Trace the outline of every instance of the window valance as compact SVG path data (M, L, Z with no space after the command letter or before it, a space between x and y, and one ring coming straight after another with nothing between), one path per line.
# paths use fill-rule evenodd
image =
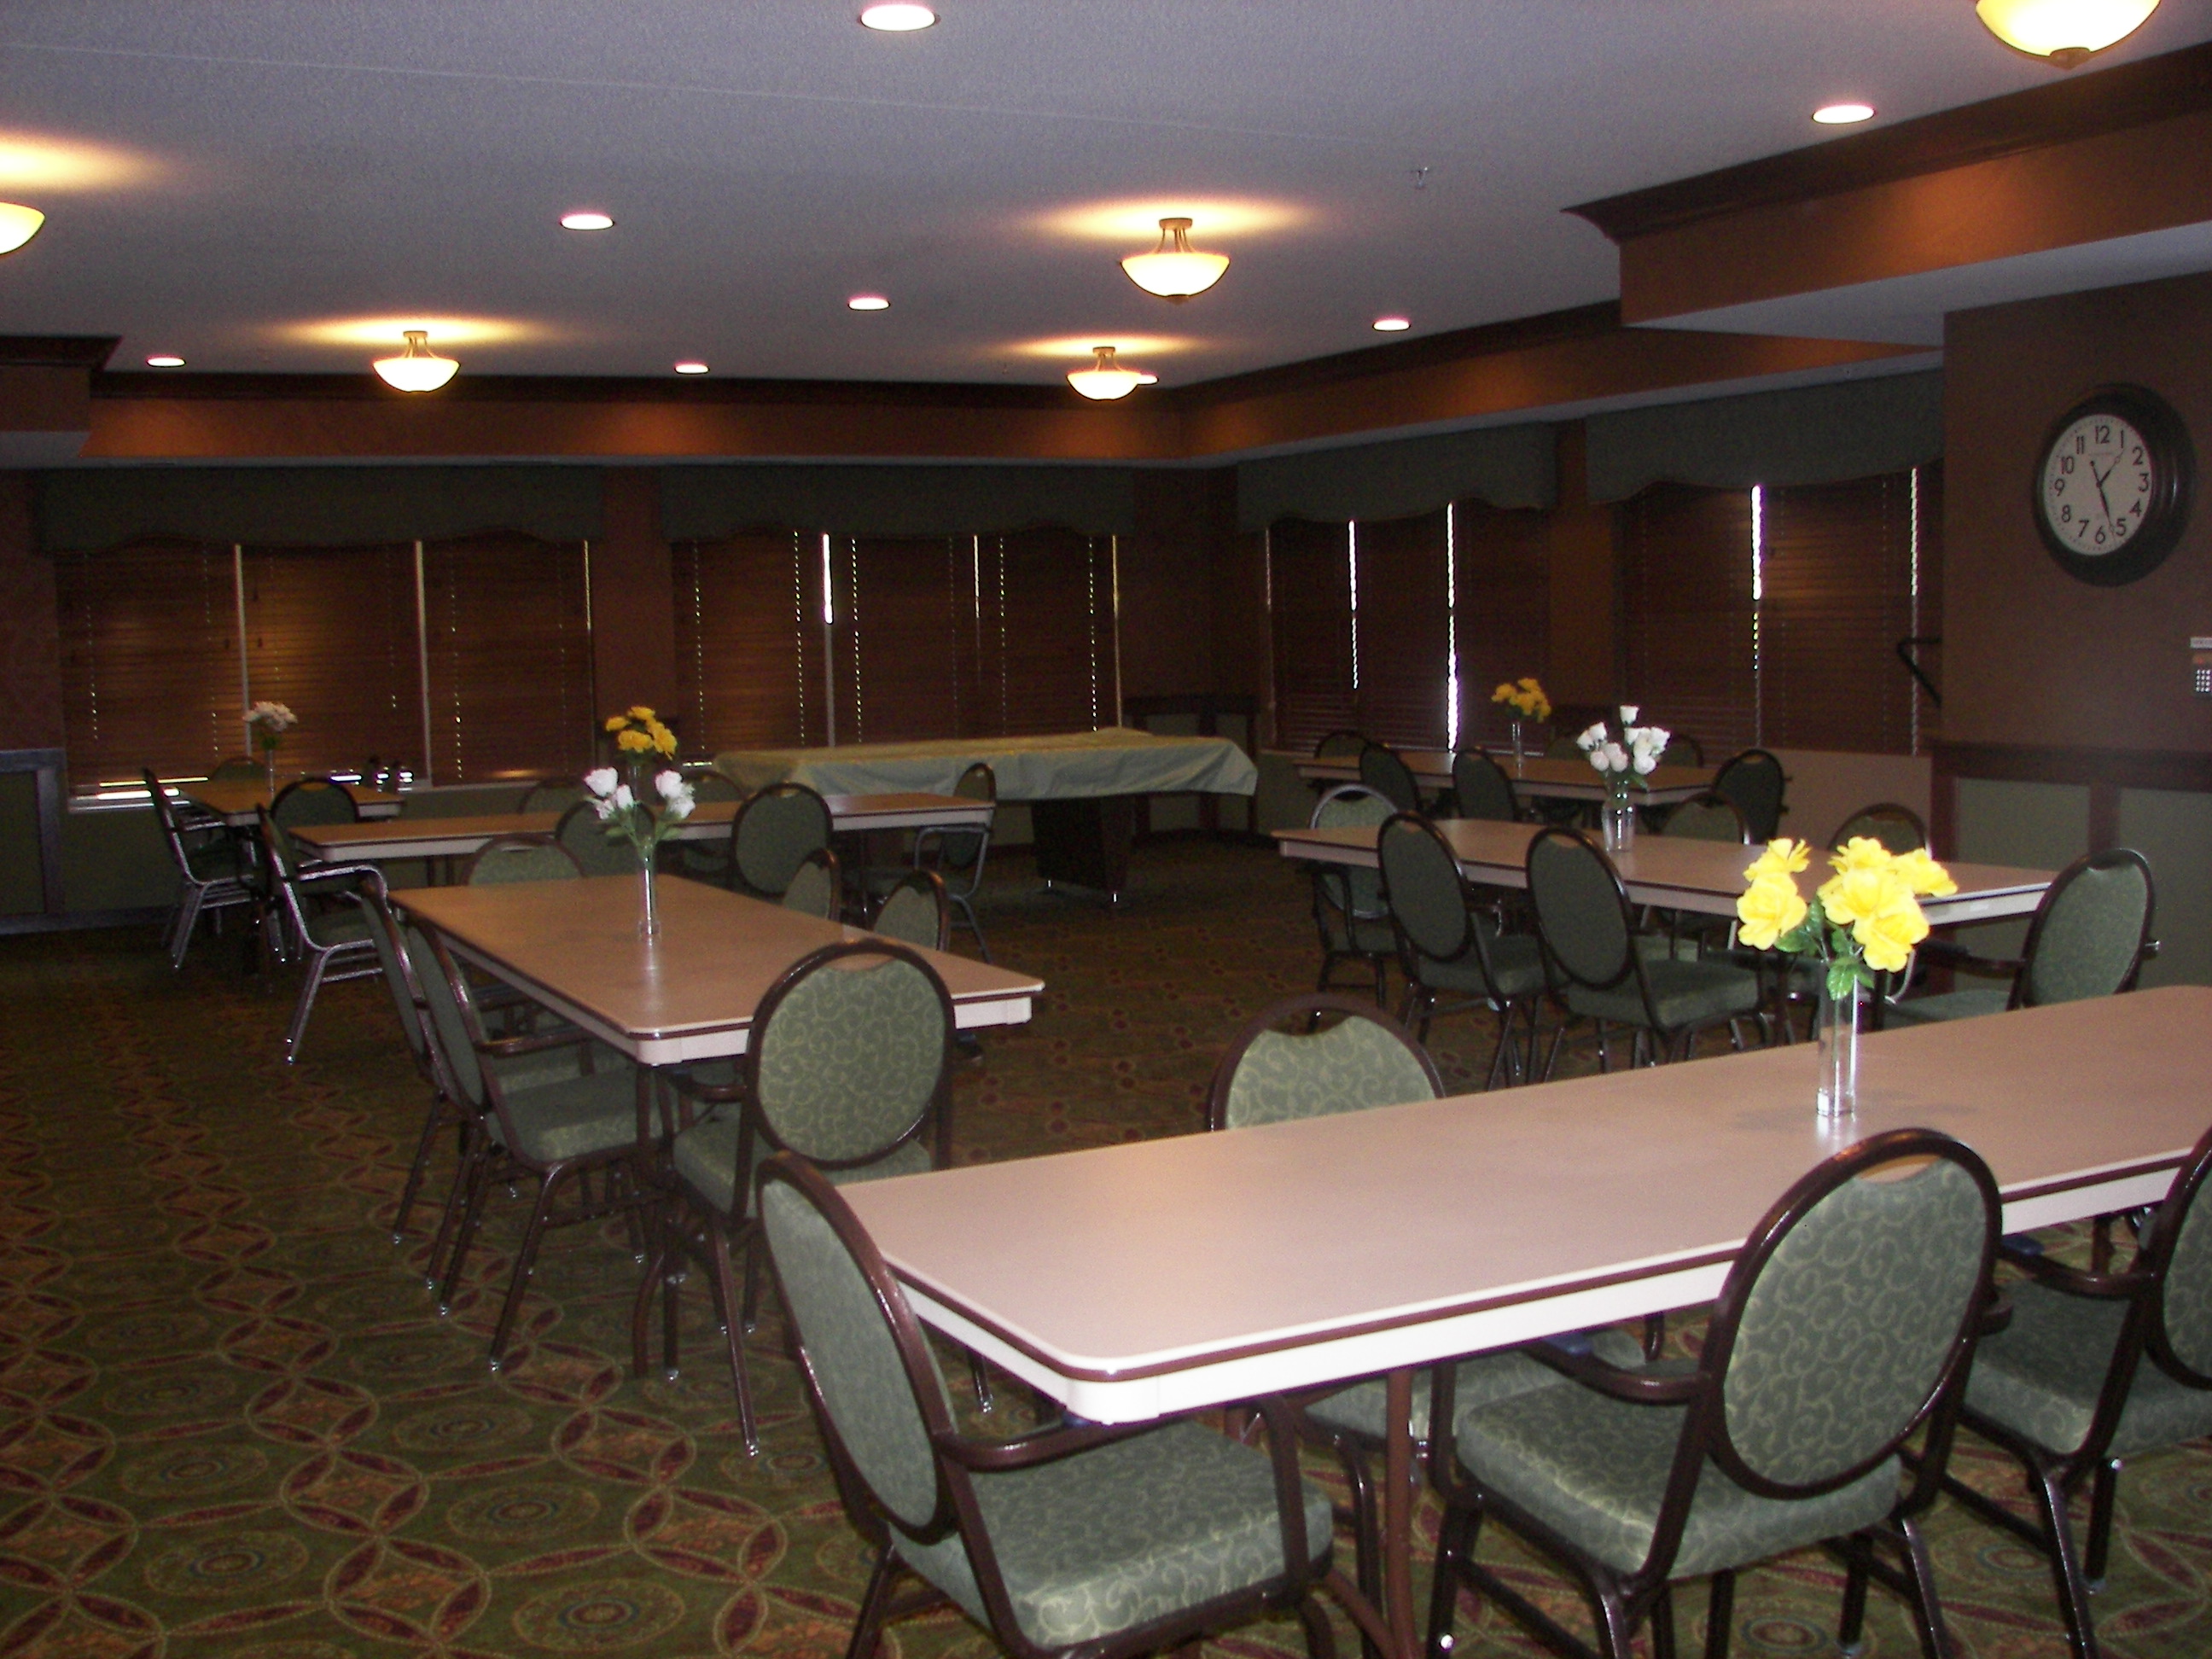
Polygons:
M672 465L661 470L661 532L670 541L712 540L773 526L843 536L916 536L996 533L1052 524L1092 535L1133 534L1136 527L1133 478L1127 468L1014 465Z
M1237 467L1239 527L1255 532L1288 517L1327 523L1400 519L1424 514L1473 497L1498 507L1549 507L1556 501L1555 428L1539 423L1487 428L1309 452L1242 463Z

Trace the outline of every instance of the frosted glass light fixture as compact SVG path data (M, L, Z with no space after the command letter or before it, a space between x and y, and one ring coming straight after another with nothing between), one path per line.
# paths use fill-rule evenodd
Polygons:
M1871 119L1876 112L1871 106L1860 102L1843 102L1821 106L1813 112L1811 118L1814 123L1826 125L1854 125Z
M157 368L179 368L185 366L185 361L182 356L173 354L157 354L147 357L145 361L148 367Z
M1109 401L1127 397L1139 384L1151 383L1155 377L1121 366L1116 360L1116 347L1103 343L1093 348L1095 362L1088 368L1071 372L1066 376L1070 385L1080 394L1091 400Z
M12 204L0 203L0 254L12 252L27 243L42 227L46 216L40 210Z
M1184 216L1160 219L1160 242L1153 252L1128 256L1120 262L1129 278L1145 291L1178 303L1212 288L1230 265L1228 256L1192 250L1188 237L1193 221Z
M615 222L611 216L603 211L590 210L580 210L564 214L560 220L561 227L574 231L602 231L613 228Z
M2156 8L2159 0L1977 0L1976 10L1982 22L2002 41L2027 54L2044 58L2069 70L2137 30Z
M938 21L937 14L927 5L904 3L901 0L886 0L885 3L869 4L860 14L859 20L864 27L880 32L913 32L929 27Z
M428 346L426 330L404 330L404 349L398 356L376 360L373 365L377 374L396 390L410 392L428 392L441 388L453 378L459 368L458 361L436 356Z

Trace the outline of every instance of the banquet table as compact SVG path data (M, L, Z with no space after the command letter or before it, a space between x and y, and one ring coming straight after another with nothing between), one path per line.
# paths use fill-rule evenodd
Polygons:
M1516 762L1508 753L1498 760L1518 795L1597 802L1607 798L1609 788L1586 760L1531 757ZM1717 769L1700 767L1660 766L1645 781L1650 787L1634 791L1631 799L1638 806L1667 805L1689 799L1711 790ZM1422 788L1441 790L1453 787L1451 751L1396 750ZM1297 763L1297 775L1310 781L1334 784L1360 781L1358 756L1303 759Z
M1642 833L1627 849L1610 854L1633 902L1679 911L1730 916L1745 889L1744 871L1764 850L1764 847ZM1943 866L1960 887L1955 895L1922 898L1922 910L1931 925L1941 926L2029 914L2034 910L2053 878L2051 872L1948 860ZM1437 824L1466 878L1480 884L1524 889L1526 848L1541 825L1480 820L1440 820ZM1373 868L1376 864L1375 825L1285 830L1273 832L1285 859ZM1830 874L1825 854L1817 854L1797 881L1808 897Z
M226 779L186 782L176 786L179 794L217 816L228 828L252 829L257 823L257 810L271 803L272 794L264 782L246 779ZM358 785L343 785L363 818L391 818L398 815L404 803L404 796Z
M1137 797L1158 793L1255 793L1259 775L1252 760L1237 744L1220 737L1166 737L1121 726L1080 732L726 751L715 756L714 768L750 792L789 778L822 792L950 791L966 768L979 762L993 768L1000 801L1031 803L1039 873L1048 887L1062 882L1103 891L1116 903L1126 886Z
M1263 1395L1385 1374L1391 1419L1385 1486L1385 1614L1398 1659L1416 1654L1410 1567L1412 1367L1711 1300L1753 1225L1795 1179L1844 1146L1894 1127L1934 1127L1972 1146L1993 1169L2011 1232L2156 1201L2206 1126L2212 1058L2212 988L2177 987L1870 1035L1863 1038L1859 1111L1838 1128L1814 1118L1814 1048L1803 1045L1492 1093L937 1172L845 1191L922 1319L1088 1419L1142 1422Z

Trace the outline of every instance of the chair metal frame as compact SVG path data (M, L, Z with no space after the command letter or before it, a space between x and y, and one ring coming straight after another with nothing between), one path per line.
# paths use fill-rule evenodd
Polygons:
M739 850L747 819L765 800L796 798L810 799L819 810L821 827L820 847L828 848L834 832L834 817L821 794L805 785L787 780L767 786L745 799L732 816L728 842L728 880L732 890L744 896L772 902L781 899L781 892L757 889L745 879Z
M909 870L875 905L869 921L870 931L876 931L882 916L897 894L914 888L929 893L937 920L936 935L927 947L943 952L950 950L952 915L947 886L936 871L923 866Z
M1343 866L1314 860L1309 865L1314 915L1323 957L1316 992L1331 992L1337 963L1348 960L1365 963L1373 975L1376 1006L1387 1007L1387 971L1396 951L1369 952L1357 949L1357 921L1389 922L1388 907L1371 913L1356 910L1352 905L1347 870ZM1364 784L1347 783L1328 789L1316 802L1309 823L1317 827L1323 811L1334 801L1369 796L1389 805L1388 799ZM1348 949L1339 950L1331 944L1329 914L1340 919Z
M2034 911L2018 958L1983 957L1944 941L1923 942L1919 953L1923 959L1991 976L2010 971L2012 979L2006 1010L2038 1006L2027 994L2031 972L2048 919L2073 884L2086 873L2132 865L2141 871L2146 901L2136 945L2129 969L2115 988L2115 995L2135 989L2143 963L2158 954L2160 945L2152 934L2156 909L2156 883L2148 860L2136 849L2118 846L2078 858L2054 878Z
M383 973L371 938L318 945L309 927L309 908L315 900L325 899L358 904L357 890L386 890L382 870L373 864L295 866L268 806L257 807L273 902L280 907L277 933L295 945L303 959L305 977L283 1043L287 1063L295 1062L315 998L322 985L375 976Z
M1577 1382L1626 1402L1688 1407L1644 1563L1628 1573L1589 1558L1547 1524L1508 1499L1487 1492L1452 1458L1434 1460L1447 1486L1447 1516L1438 1540L1427 1646L1428 1659L1444 1659L1462 1583L1489 1597L1546 1645L1565 1655L1591 1656L1595 1651L1473 1555L1480 1524L1491 1514L1580 1579L1607 1659L1627 1659L1634 1631L1647 1615L1654 1620L1653 1651L1671 1659L1674 1650L1670 1571L1707 1462L1739 1486L1763 1498L1806 1499L1844 1488L1896 1455L1924 1423L1928 1435L1900 1498L1878 1528L1831 1545L1847 1566L1838 1643L1849 1653L1858 1638L1870 1579L1903 1594L1914 1607L1923 1653L1947 1654L1949 1646L1919 1521L1936 1498L1957 1426L1973 1348L1991 1318L1992 1279L2002 1201L1984 1162L1967 1146L1932 1129L1898 1129L1872 1137L1823 1161L1794 1182L1750 1233L1717 1298L1693 1372L1684 1376L1622 1370L1596 1357L1540 1342L1524 1351ZM1777 1480L1748 1466L1728 1427L1725 1382L1740 1323L1765 1267L1798 1223L1843 1183L1881 1167L1923 1159L1946 1159L1965 1170L1982 1192L1986 1219L1977 1291L1919 1407L1887 1443L1848 1468L1802 1485ZM1707 1659L1725 1659L1732 1620L1735 1569L1713 1572L1708 1619ZM1440 1367L1437 1403L1449 1423L1450 1372ZM1876 1559L1877 1542L1899 1553L1901 1568Z
M244 907L259 915L263 900L240 864L238 875L201 878L191 867L186 836L198 835L210 837L209 845L217 844L216 836L238 848L227 826L210 815L205 821L186 827L167 791L149 768L143 772L157 824L181 883L179 897L164 928L163 944L174 971L180 971L202 914L215 917L218 927L223 911Z
M916 832L914 848L915 866L933 868L941 877L947 866L947 850L956 836L978 837L972 863L966 866L967 879L958 887L945 882L945 899L956 912L959 921L975 939L981 957L987 963L994 961L975 908L995 823L995 809L998 799L995 770L987 763L976 762L965 768L955 783L953 793L963 798L989 801L993 807L993 821L981 829L927 826ZM985 791L981 795L969 795L969 790L978 786Z

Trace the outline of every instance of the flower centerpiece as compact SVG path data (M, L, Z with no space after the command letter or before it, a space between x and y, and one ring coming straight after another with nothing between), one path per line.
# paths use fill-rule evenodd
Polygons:
M1815 1102L1820 1116L1848 1115L1856 1106L1858 1004L1863 989L1875 986L1877 973L1902 973L1929 928L1917 900L1956 892L1956 884L1923 848L1895 854L1872 837L1854 837L1830 858L1832 874L1807 901L1796 879L1810 864L1810 846L1789 838L1774 839L1746 871L1747 890L1738 901L1739 939L1748 946L1803 956L1820 964L1818 1030L1820 1067Z
M655 759L673 757L677 746L675 736L648 707L639 705L605 720L605 730L615 735L618 753L624 757L630 777L626 781L614 766L601 766L585 775L583 781L610 842L628 842L640 860L642 901L640 935L650 940L659 933L655 883L655 857L659 844L695 810L696 799L690 786L674 768L654 769L648 786L645 772Z
M1628 795L1632 786L1649 791L1648 780L1671 739L1671 732L1662 726L1637 725L1640 706L1621 705L1618 737L1603 720L1595 722L1575 739L1609 790L1601 818L1605 844L1609 850L1621 850L1632 843L1636 817Z
M287 704L276 702L263 701L254 702L243 715L249 738L261 750L272 797L275 788L275 758L284 732L298 724L297 717Z
M1537 678L1525 676L1517 681L1500 684L1492 693L1492 703L1507 705L1511 745L1516 768L1524 757L1523 721L1548 721L1552 714L1552 705Z

